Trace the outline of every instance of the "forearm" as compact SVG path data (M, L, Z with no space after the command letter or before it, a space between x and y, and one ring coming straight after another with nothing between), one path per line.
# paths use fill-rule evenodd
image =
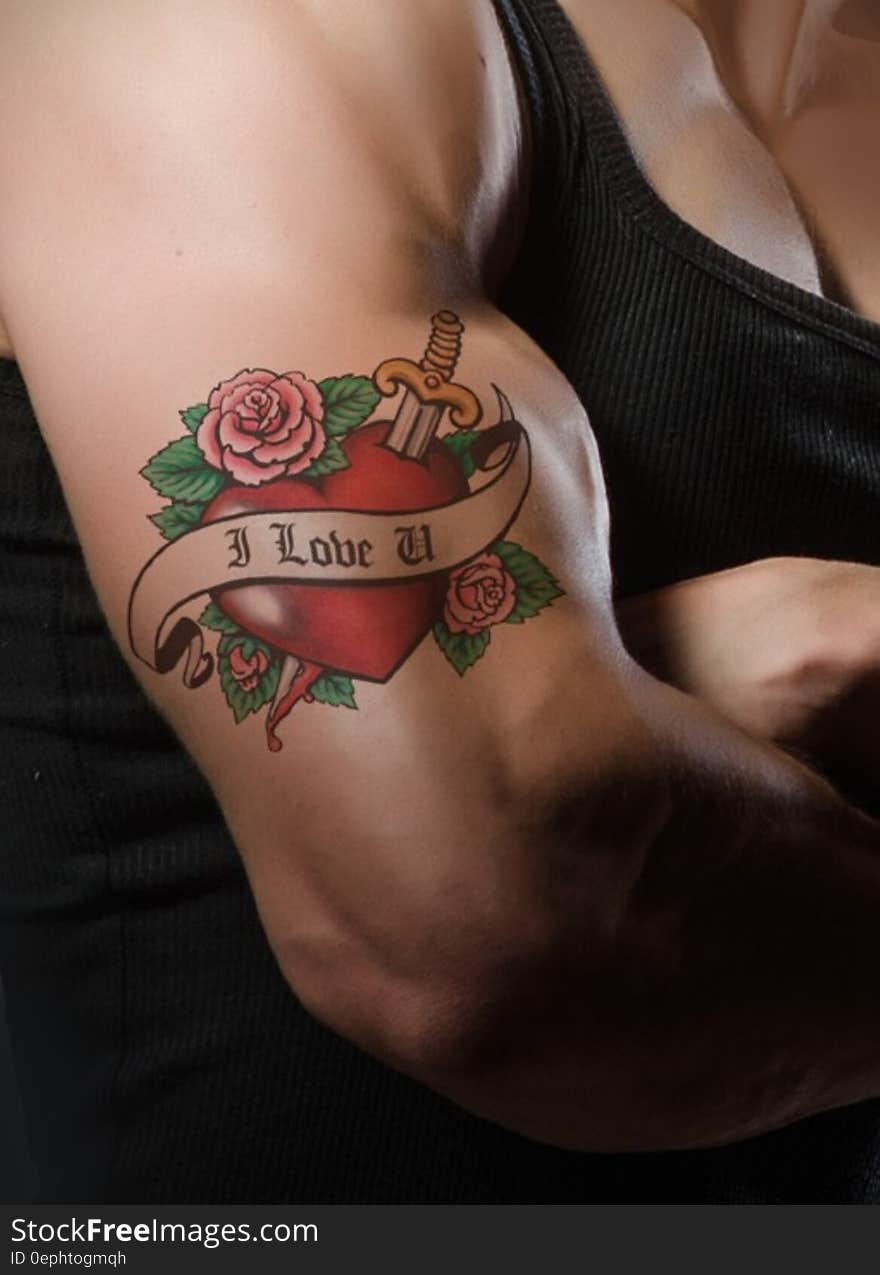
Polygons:
M656 676L711 705L754 737L771 740L807 759L868 810L876 813L880 740L877 710L880 682L880 569L869 565L802 558L779 558L754 561L728 570L685 581L618 603L617 616L625 642L636 661Z

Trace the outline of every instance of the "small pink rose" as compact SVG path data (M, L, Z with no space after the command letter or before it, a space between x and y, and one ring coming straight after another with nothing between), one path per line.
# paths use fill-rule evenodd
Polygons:
M208 402L208 410L197 430L197 443L209 465L228 473L237 483L253 486L306 469L321 453L325 444L323 399L317 385L299 372L290 372L280 375L265 369L246 369L212 389Z
M242 646L238 645L231 649L229 656L229 666L233 677L243 692L250 692L255 690L268 667L269 661L265 652L258 647L249 659L244 656Z
M451 572L444 608L444 620L448 629L453 633L475 634L488 627L502 622L508 618L516 604L516 587L514 579L504 566L499 556L486 552Z

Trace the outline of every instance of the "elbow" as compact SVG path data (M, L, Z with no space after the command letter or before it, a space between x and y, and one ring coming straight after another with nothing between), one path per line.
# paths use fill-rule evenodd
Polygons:
M591 996L606 1004L614 977L609 947L611 928L564 912L561 881L550 885L536 867L512 888L509 877L480 909L459 899L457 908L436 906L429 915L412 916L378 947L349 930L335 927L318 940L312 927L307 941L290 942L279 954L283 971L300 1002L315 1018L369 1054L475 1114L532 1137L565 1145L572 1131L560 1128L551 1112L557 1099L548 1073L562 1060L584 1066L586 1034L598 1032L602 1012L591 1012ZM590 1051L600 1045L594 1034Z
M656 1149L656 1140L640 1143L645 1129L633 1127L634 1095L621 1074L634 1062L633 1046L638 1024L629 1018L625 999L617 994L617 974L603 955L604 939L582 932L576 945L569 934L527 951L518 936L472 952L451 967L441 960L403 975L360 955L314 977L304 977L302 962L290 981L303 1005L319 1020L375 1058L474 1114L536 1141L579 1151ZM571 959L561 959L566 945Z
M448 1092L455 1081L482 1071L497 1055L513 1021L520 1022L524 996L546 985L560 927L546 891L542 905L541 871L510 845L500 854L496 871L487 868L479 847L473 845L452 879L435 880L415 897L402 889L389 900L377 894L370 909L341 910L323 903L272 931L272 946L282 973L303 1007L322 1023L383 1062L431 1087Z
M663 926L645 925L635 905L657 830L669 815L665 792L648 793L638 774L613 782L576 783L567 792L531 767L508 792L510 816L476 841L433 848L414 889L399 875L393 892L377 889L335 914L323 905L310 910L307 926L295 933L285 925L283 945L273 944L283 972L301 1003L315 1018L371 1055L480 1116L539 1140L599 1150L606 1137L621 1049L628 1054L638 1033L638 1002L656 994L670 957ZM589 1094L600 1094L596 1106L572 1122L572 1105L589 1102Z
M337 945L332 955L299 954L284 970L299 999L313 1016L372 1056L472 1113L528 1138L562 1148L588 1152L634 1152L708 1145L730 1139L742 1113L731 1120L725 1108L723 1066L715 1077L711 1058L663 1025L669 978L669 952L654 949L654 934L633 953L625 931L614 936L613 927L557 918L536 927L534 908L503 938L488 924L483 944L450 921L444 939L435 943L435 960L382 962L349 941Z
M458 917L443 924L443 937L429 944L415 943L418 953L402 950L382 956L351 935L334 939L331 952L310 942L308 952L300 944L281 961L282 971L301 1003L315 1018L371 1055L430 1088L453 1094L497 1055L498 1043L515 997L518 980L536 963L521 955L520 944L489 937L487 924L483 943Z

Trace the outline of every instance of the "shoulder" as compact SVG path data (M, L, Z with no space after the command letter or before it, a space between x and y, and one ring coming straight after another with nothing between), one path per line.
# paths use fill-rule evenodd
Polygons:
M0 133L0 175L7 190L10 182L24 186L41 165L59 165L61 174L86 166L94 178L123 173L134 182L153 167L200 172L204 183L227 178L230 159L243 166L242 181L253 166L295 169L301 177L300 199L309 197L329 167L369 168L438 222L454 223L498 166L483 163L488 145L505 167L514 160L517 127L515 90L490 0L370 0L153 0L79 0L75 7L56 0L6 0L0 68L5 123Z

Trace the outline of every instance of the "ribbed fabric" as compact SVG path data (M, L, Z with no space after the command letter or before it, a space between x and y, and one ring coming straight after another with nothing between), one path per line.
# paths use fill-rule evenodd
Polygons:
M879 1104L866 1104L720 1151L650 1156L582 1156L539 1146L472 1117L373 1061L310 1019L283 983L268 950L237 858L207 786L135 684L106 631L18 368L0 361L0 813L0 947L17 1062L42 1180L42 1200L71 1202L877 1202ZM631 591L771 553L802 552L878 561L880 328L779 282L714 247L664 209L645 186L589 63L556 5L548 0L496 0L529 96L537 157L531 215L521 256L508 282L503 305L556 359L583 397L600 440L614 507L614 565L620 590Z

